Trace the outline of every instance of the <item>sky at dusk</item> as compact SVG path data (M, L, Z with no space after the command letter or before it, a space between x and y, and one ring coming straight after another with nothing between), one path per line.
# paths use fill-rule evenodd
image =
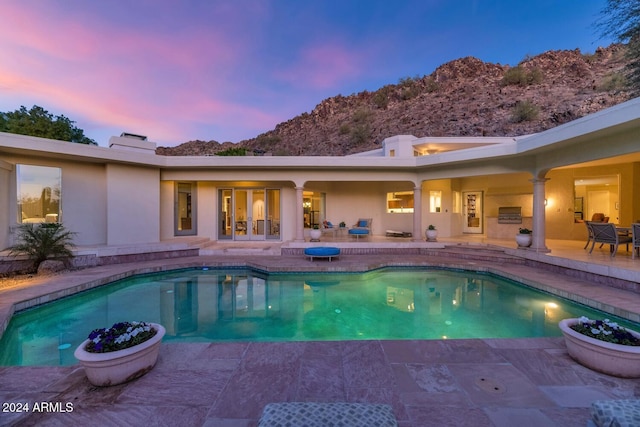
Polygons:
M525 58L550 50L579 49L584 53L593 53L597 47L611 44L594 27L607 0L394 0L328 0L316 1L294 0L138 0L134 1L38 0L3 0L0 4L0 112L39 105L54 115L65 115L101 146L107 146L109 137L125 132L145 135L160 146L173 146L193 139L237 142L252 138L304 112L311 112L321 101L329 97L376 90L385 85L398 83L401 78L429 75L441 64L470 55L486 62L515 65Z

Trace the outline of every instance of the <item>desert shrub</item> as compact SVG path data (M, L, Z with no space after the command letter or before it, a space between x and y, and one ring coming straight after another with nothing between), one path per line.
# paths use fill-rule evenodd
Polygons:
M530 70L529 71L520 66L515 67L511 68L506 71L501 82L502 86L515 85L526 86L540 83L543 79L543 74L541 70L537 68Z
M26 223L19 226L18 231L18 243L9 248L11 255L26 255L33 263L33 271L36 271L41 263L49 258L53 258L61 260L66 260L74 256L70 249L74 246L72 240L75 233L69 231L60 223L44 223L38 224Z
M518 123L526 121L530 121L536 119L539 113L539 109L532 101L528 100L517 102L512 112L511 120L516 123Z
M618 73L612 73L605 76L600 82L597 87L597 91L603 91L607 92L614 91L618 91L626 89L627 85L627 81L626 77L622 74Z
M385 89L381 89L377 91L373 97L373 101L376 106L381 109L386 109L388 105L389 101L388 91Z
M434 79L430 77L425 82L425 89L429 94L438 90L440 86L439 85Z
M371 136L371 131L368 123L361 123L353 127L351 131L350 138L351 143L355 145L359 145L364 144L368 142Z
M342 124L339 129L339 134L341 135L345 135L350 133L351 129L349 125L349 124L344 123L346 124Z
M370 110L369 110L365 108L361 108L357 110L353 113L352 120L355 123L361 123L366 122L368 121L371 114Z

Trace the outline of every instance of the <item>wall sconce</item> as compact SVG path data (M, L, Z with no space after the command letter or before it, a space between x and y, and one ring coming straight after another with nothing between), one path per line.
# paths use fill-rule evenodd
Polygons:
M544 206L547 206L548 204L548 199L545 198L544 201Z

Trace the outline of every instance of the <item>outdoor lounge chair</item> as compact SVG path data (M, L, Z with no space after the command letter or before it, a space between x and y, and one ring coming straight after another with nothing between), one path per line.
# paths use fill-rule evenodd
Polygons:
M334 237L335 236L338 229L338 227L334 225L331 221L325 220L323 223L321 230L323 234L328 233L332 233Z
M360 218L353 226L348 232L349 235L356 237L356 238L369 236L371 232L371 228L372 218Z
M611 258L615 257L619 244L626 244L628 249L628 245L632 242L632 238L627 235L619 235L614 223L604 223L590 222L593 233L592 244L589 252L591 254L596 243L611 244Z

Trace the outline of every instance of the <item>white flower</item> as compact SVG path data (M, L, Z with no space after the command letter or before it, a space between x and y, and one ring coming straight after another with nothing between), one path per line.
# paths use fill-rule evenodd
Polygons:
M578 319L580 323L590 323L590 319L585 316L582 316Z
M596 335L600 333L600 329L594 328L592 328L591 331L594 335Z

